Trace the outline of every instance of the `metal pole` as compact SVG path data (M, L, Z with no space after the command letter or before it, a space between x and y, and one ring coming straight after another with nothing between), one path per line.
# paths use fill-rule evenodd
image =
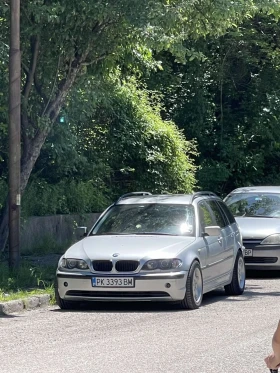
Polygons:
M18 267L20 259L20 201L20 159L21 155L20 140L21 112L21 65L20 42L20 0L10 0L10 42L9 65L9 265L11 269Z

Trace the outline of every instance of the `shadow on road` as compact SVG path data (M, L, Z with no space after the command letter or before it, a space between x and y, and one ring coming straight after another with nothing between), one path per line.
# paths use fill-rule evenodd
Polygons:
M252 301L257 298L262 297L270 296L280 297L280 292L274 291L263 291L263 285L258 284L258 280L280 280L280 271L260 271L246 270L246 276L247 280L251 280L256 280L256 283L252 284L251 281L249 285L247 282L244 293L240 296L226 296L223 288L218 289L204 295L202 307L213 303L222 301L231 302L245 302Z
M120 302L99 301L95 302L81 303L80 307L77 307L74 312L91 312L106 313L141 313L150 312L154 313L169 312L186 312L186 310L179 309L178 305L172 303L158 302L136 302L132 303L128 302ZM62 312L60 313L69 312L73 312L72 310L64 310L56 309L51 312Z
M276 279L280 279L280 270L275 271L277 270L270 271L266 270L267 271L253 270L248 270L247 269L246 274L247 279L263 279L261 280L269 279L267 280Z
M22 317L20 315L16 315L6 314L8 315L4 314L0 314L0 319L15 318Z

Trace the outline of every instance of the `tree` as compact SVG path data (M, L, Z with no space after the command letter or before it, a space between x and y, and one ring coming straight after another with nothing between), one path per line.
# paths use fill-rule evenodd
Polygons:
M81 90L76 90L70 97L69 107L65 115L65 120L47 139L35 168L23 200L23 209L25 213L36 215L58 213L101 211L121 194L133 190L147 190L155 193L170 192L192 192L195 183L193 159L196 155L195 145L185 140L182 134L172 122L162 120L160 113L161 107L158 95L139 85L134 78L122 80L119 73L99 83L102 87L101 92L95 94L90 111L87 101L92 99L92 93L86 90L86 84L81 84ZM84 104L88 111L83 110Z
M258 6L273 5L273 1L256 1L240 0L228 3L223 0L212 1L208 0L164 0L156 0L152 2L148 0L123 0L119 1L83 0L79 1L71 0L32 0L22 2L22 65L24 70L22 97L22 151L21 174L21 192L24 192L34 165L39 156L42 147L65 102L69 93L83 74L105 74L115 65L129 57L136 59L147 59L149 49L160 50L169 50L183 60L185 54L181 41L189 37L194 38L212 33L217 35L223 33L229 26L254 13ZM8 39L7 12L9 3L5 1L0 4L0 22L2 43ZM7 236L7 217L4 212L0 229L0 246L2 248Z
M202 188L214 190L223 195L238 186L264 184L279 184L279 143L280 139L279 122L280 117L279 104L279 68L280 64L279 41L280 30L279 23L273 16L261 13L246 21L237 28L231 29L224 35L218 38L209 37L195 41L186 41L187 47L201 53L185 65L177 63L169 53L162 56L163 70L150 78L148 86L152 89L159 89L163 96L168 116L181 128L188 139L197 139L199 156L196 161L199 166L198 183Z

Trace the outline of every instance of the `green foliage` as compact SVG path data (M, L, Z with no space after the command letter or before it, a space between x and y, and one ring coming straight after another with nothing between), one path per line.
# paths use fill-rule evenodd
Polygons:
M114 195L118 195L125 190L132 190L147 189L153 192L161 192L167 190L171 192L186 192L191 190L195 184L193 158L196 154L194 143L186 141L183 135L171 121L163 121L160 114L162 108L157 94L149 91L143 87L139 88L134 78L119 82L115 77L111 80L107 82L107 96L102 95L99 100L96 109L92 114L92 131L83 132L82 128L89 128L88 122L79 124L79 131L88 137L82 139L81 145L86 149L91 149L91 153L87 152L88 160L95 158L104 160L111 170L111 180L110 185Z
M279 122L280 118L279 103L279 89L280 85L279 74L279 46L280 25L273 17L260 14L245 22L238 28L232 29L218 39L209 38L193 42L189 40L185 42L189 49L199 50L206 57L202 60L197 57L184 66L175 62L172 56L164 54L162 58L163 71L153 75L149 80L148 86L153 89L159 89L163 96L166 109L166 117L171 119L181 128L188 139L197 139L199 156L197 160L198 170L197 174L199 186L204 189L210 189L223 194L241 185L279 184L279 145L280 141Z
M41 158L34 168L35 174L23 200L23 211L27 215L96 211L103 208L109 200L124 190L147 189L157 192L167 190L173 192L190 191L195 184L193 160L197 154L194 142L186 141L184 135L190 140L197 139L200 155L198 163L202 167L199 172L201 185L211 185L213 189L222 190L238 183L256 180L255 168L260 172L265 172L267 164L275 164L272 174L277 175L277 163L279 140L274 131L279 118L276 87L279 60L277 39L271 44L271 35L277 34L279 5L273 0L202 1L174 0L123 0L117 1L31 0L21 3L22 79L22 168L27 180L42 146L47 139ZM0 80L1 86L0 107L0 190L5 190L4 181L7 175L7 74L9 27L9 3L3 0L0 4ZM139 85L139 77L146 77L151 69L157 76L148 89ZM265 138L261 155L256 157L255 141L258 137ZM254 16L260 10L271 13L271 17L256 23ZM162 97L156 97L152 91L160 91L164 99L166 110L159 103ZM219 165L218 177L206 169L215 170L215 164ZM64 124L56 119L61 113L67 118ZM249 76L253 82L247 90ZM237 25L246 19L242 29ZM270 130L265 134L263 123ZM184 133L178 131L176 124ZM161 75L158 70L164 68Z
M40 179L36 180L33 180L28 187L23 197L22 212L24 216L37 216L57 214L96 212L101 212L109 203L105 195L106 191L106 187L95 186L94 181L90 180L85 182L65 179L56 184L47 183L44 179Z
M35 266L28 263L24 262L18 270L10 271L7 263L0 263L0 296L2 295L1 293L19 292L25 290L44 289L52 287L54 279L55 273L55 267L51 266Z

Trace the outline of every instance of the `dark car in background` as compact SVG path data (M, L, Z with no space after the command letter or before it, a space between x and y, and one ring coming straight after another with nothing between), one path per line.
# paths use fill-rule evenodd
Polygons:
M245 248L245 263L247 269L276 270L280 270L280 186L257 186L255 187L244 187L233 190L224 200L224 201L235 217L241 231L243 239L243 244Z

